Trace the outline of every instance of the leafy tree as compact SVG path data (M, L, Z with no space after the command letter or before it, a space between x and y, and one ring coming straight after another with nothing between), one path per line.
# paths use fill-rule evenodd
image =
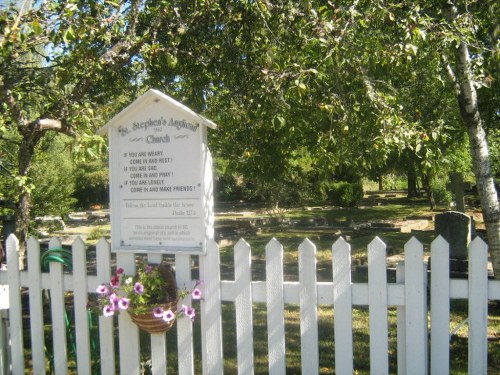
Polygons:
M370 2L354 1L327 2L317 1L298 1L283 3L255 2L221 3L215 14L198 17L204 22L193 23L183 39L192 46L191 55L199 60L179 59L179 69L189 80L182 80L203 108L206 102L218 123L223 124L213 142L217 156L225 156L233 168L254 181L271 182L290 178L296 150L305 150L312 155L318 174L330 176L335 165L346 165L355 170L368 171L382 168L394 153L410 155L427 191L431 194L432 181L443 160L467 134L491 250L494 258L496 274L500 274L500 221L497 195L493 183L484 129L494 125L484 125L479 111L483 109L491 121L497 116L498 90L487 91L494 81L498 43L494 19L499 6L490 2L458 1L456 5L424 0L410 4L394 1L379 0ZM189 82L199 82L194 91ZM202 35L202 43L194 43Z
M9 170L20 186L19 193L15 198L17 234L21 242L25 241L32 204L31 186L35 183L30 173L37 146L48 132L58 132L72 136L86 132L93 133L101 115L106 117L108 108L116 109L134 97L141 88L140 79L143 64L150 51L148 41L161 29L169 29L178 24L178 17L174 9L165 2L136 0L112 2L50 0L36 3L30 8L21 10L13 5L0 9L0 92L2 127L8 130L16 142L15 171Z

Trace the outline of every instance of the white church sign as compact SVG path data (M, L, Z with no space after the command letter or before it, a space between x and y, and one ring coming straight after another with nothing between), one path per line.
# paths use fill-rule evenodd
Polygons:
M140 97L99 130L99 134L109 134L110 175L111 241L113 251L126 251L204 253L207 239L213 238L213 185L210 153L207 146L207 128L216 128L215 124L159 91L151 89Z

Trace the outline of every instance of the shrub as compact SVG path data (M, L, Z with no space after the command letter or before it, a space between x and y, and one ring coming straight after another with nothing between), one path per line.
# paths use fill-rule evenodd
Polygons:
M102 161L94 161L89 163L80 163L76 169L76 177L77 183L75 191L73 195L78 201L78 206L82 208L88 208L91 206L96 204L106 206L109 204L109 175L107 167Z
M441 181L434 184L432 188L433 196L436 203L437 204L449 206L453 199L453 196L451 192L446 189L446 185L445 183Z
M358 182L354 183L344 182L338 182L334 183L327 183L325 187L325 191L327 198L327 202L330 204L343 207L356 207L360 202L363 197L364 193L362 184Z
M33 195L33 207L32 212L33 216L55 215L63 217L73 209L75 199L71 197L75 189L74 171L69 152L66 148L67 137L59 135L52 135L44 139L40 146L31 171L30 179L34 182Z

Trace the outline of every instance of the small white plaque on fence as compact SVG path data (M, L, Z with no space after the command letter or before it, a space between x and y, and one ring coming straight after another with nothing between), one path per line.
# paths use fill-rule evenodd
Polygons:
M203 252L206 240L213 237L213 210L211 161L206 141L207 127L215 128L215 124L192 111L161 92L154 90L149 90L111 120L105 127L100 130L101 134L108 133L110 148L110 181L112 250L120 250L197 253Z

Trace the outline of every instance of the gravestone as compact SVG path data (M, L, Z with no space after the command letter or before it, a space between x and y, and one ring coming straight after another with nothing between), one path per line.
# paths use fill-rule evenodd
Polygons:
M151 89L136 100L100 129L98 133L109 136L110 176L111 239L113 251L123 251L198 254L205 253L207 240L213 238L213 187L211 157L207 144L207 128L216 128L215 124L159 91Z
M465 214L457 211L449 211L435 215L435 235L440 235L450 244L450 259L467 260L467 247L471 240L474 226L473 219Z

